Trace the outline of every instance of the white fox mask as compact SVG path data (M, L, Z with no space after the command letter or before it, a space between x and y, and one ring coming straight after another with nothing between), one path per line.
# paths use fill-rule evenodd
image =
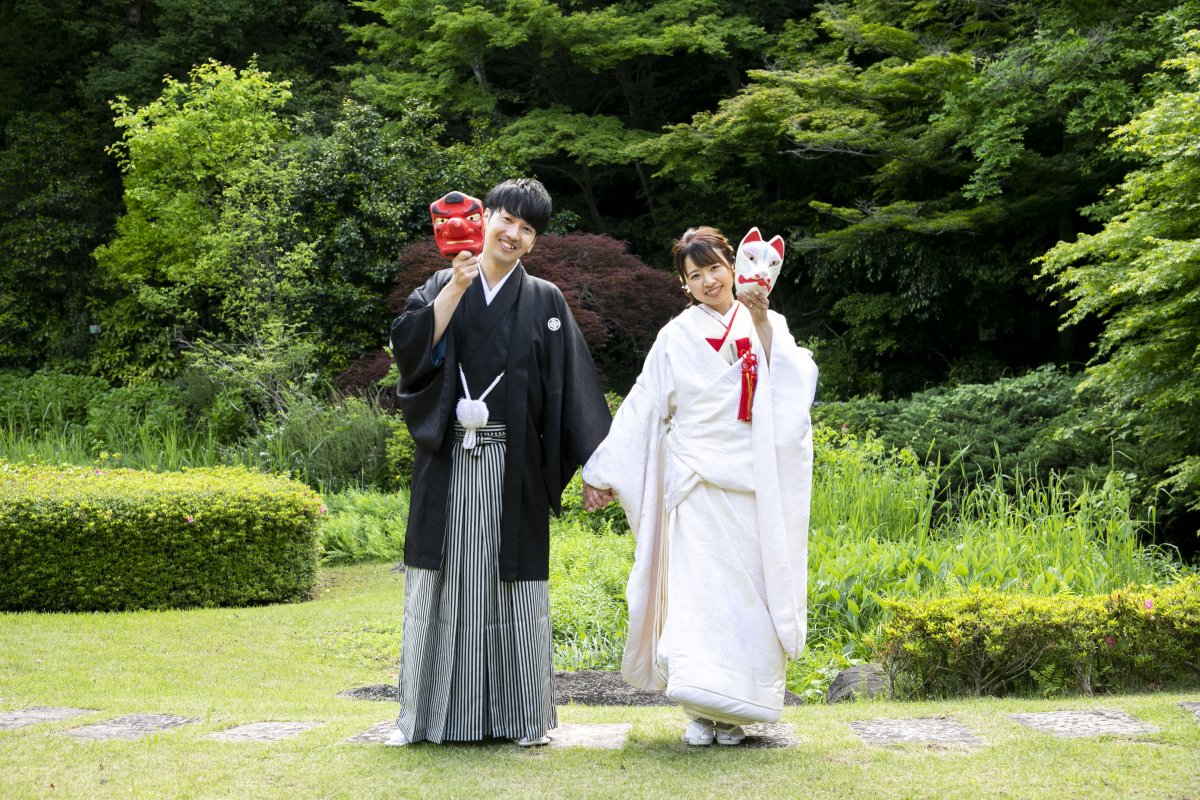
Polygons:
M764 241L757 227L753 227L746 235L739 245L736 255L735 267L736 287L740 289L743 285L752 283L764 286L768 293L773 289L780 272L784 255L784 242L781 236L776 236L769 241Z

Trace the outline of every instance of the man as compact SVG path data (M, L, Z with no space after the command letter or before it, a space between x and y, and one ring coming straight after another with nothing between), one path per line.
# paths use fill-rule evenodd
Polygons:
M546 731L555 726L548 591L549 511L560 512L563 486L608 433L610 417L589 351L559 289L526 273L520 261L544 230L551 213L551 198L538 180L518 179L495 186L484 200L483 250L477 257L464 250L408 298L404 312L392 325L391 340L400 375L398 399L416 446L405 552L406 584L400 678L401 711L390 744L508 738L523 746L546 744Z

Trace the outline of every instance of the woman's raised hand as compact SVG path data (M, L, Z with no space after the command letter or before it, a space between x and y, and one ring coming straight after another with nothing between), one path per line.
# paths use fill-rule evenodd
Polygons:
M765 288L758 285L751 284L740 288L737 294L737 300L747 307L751 314L752 319L756 325L767 322L768 318L769 300Z

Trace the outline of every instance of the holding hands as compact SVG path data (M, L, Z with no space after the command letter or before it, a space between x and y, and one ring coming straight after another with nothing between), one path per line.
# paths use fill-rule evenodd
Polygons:
M610 489L602 490L592 486L585 481L583 484L583 497L585 510L589 512L595 511L605 507L615 499L615 493Z

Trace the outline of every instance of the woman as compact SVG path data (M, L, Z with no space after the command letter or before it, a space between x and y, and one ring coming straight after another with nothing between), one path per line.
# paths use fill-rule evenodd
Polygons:
M796 346L782 315L769 311L766 291L753 283L734 296L733 248L718 230L702 227L688 230L673 248L675 264L692 305L661 329L637 381L622 404L610 432L584 467L584 501L589 511L619 498L638 542L627 590L630 625L622 669L626 681L640 688L661 690L681 704L690 718L683 737L689 745L738 744L744 739L741 723L778 720L783 706L786 658L802 651L806 632L806 549L812 457L809 414L818 372L809 352Z

